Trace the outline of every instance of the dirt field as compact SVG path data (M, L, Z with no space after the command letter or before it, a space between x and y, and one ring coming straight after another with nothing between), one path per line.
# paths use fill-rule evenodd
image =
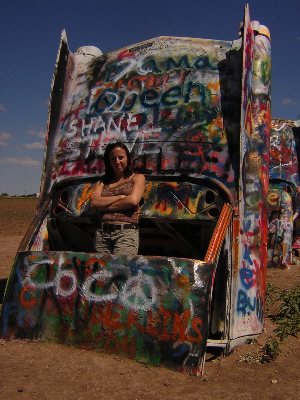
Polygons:
M56 344L33 342L0 340L0 398L7 400L21 399L26 400L38 399L45 400L115 399L146 400L199 400L240 398L244 400L257 399L300 399L300 338L290 337L283 342L279 356L275 361L265 364L255 363L256 355L272 333L274 327L267 317L264 332L258 339L257 343L242 346L226 357L215 357L207 355L204 377L189 377L160 367L149 367L130 360L97 352L87 351ZM0 278L8 277L14 257L20 242L27 229L35 211L36 199L0 199ZM288 288L300 281L300 266L292 266L291 270L268 270L268 281L278 288ZM243 358L251 359L254 363L240 362Z

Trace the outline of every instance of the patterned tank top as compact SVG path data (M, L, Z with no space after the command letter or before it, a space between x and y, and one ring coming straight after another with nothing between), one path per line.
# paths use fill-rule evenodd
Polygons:
M138 223L140 211L139 206L137 206L132 208L124 210L112 211L102 211L100 217L100 222L109 222L120 221L137 224ZM102 196L105 197L117 195L129 195L133 188L133 184L132 180L130 180L113 187L109 187L108 185L104 185L102 191Z

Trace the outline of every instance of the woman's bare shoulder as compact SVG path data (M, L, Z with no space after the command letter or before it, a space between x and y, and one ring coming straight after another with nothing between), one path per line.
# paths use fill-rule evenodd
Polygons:
M140 173L137 173L133 175L132 180L135 182L145 182L145 177L144 175Z

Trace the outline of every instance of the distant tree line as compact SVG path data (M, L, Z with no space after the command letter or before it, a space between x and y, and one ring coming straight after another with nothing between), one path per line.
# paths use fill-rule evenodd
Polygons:
M34 198L38 197L37 193L24 194L20 195L9 195L8 193L4 192L0 194L0 197L18 197L16 198L23 197L21 198L27 197L25 198L30 197L36 197Z

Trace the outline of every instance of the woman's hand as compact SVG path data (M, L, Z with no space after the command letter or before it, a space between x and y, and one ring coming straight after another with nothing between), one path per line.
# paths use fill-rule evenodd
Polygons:
M135 207L139 204L143 196L145 188L145 176L142 174L136 174L132 179L133 184L133 188L130 194L115 202L114 202L106 208L111 211L116 210L123 210Z
M140 202L143 196L145 188L145 176L142 174L135 174L132 179L133 185L133 189L129 195L122 195L108 196L102 197L102 193L103 183L97 183L94 191L92 195L90 203L91 207L100 210L106 210L113 211L124 210L132 208L137 206Z
M104 186L102 182L97 182L94 190L91 197L90 204L91 208L97 209L100 210L108 210L110 205L111 205L127 196L123 195L109 196L102 197L102 192L103 186Z

